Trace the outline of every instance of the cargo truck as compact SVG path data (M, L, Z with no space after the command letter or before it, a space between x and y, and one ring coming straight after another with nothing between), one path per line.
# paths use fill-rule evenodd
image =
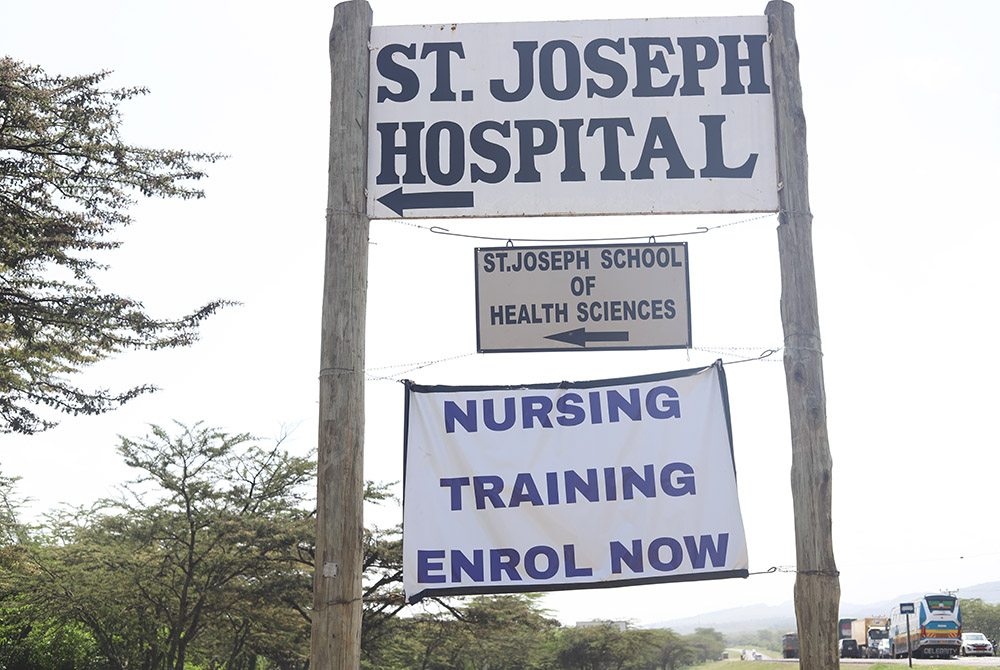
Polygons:
M857 643L862 657L872 657L877 654L876 641L888 638L889 617L867 617L854 619L851 623L851 636Z

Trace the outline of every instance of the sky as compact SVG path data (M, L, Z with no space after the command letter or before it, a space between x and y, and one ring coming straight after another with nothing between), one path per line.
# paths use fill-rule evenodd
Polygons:
M996 287L995 157L1000 151L1000 110L992 47L1000 6L980 2L914 2L798 0L795 4L803 99L808 131L809 183L830 446L833 462L833 534L843 605L1000 581L995 484L1000 465L995 427L996 323L988 297ZM55 75L111 70L110 86L148 86L150 94L122 105L125 140L138 145L226 153L229 159L209 167L202 201L140 201L98 281L103 288L141 300L153 316L177 316L218 297L242 302L209 319L198 343L187 349L126 353L94 366L78 379L81 384L117 390L150 381L162 389L100 417L61 417L59 427L35 436L0 435L0 472L18 477L32 515L67 505L89 505L132 476L115 451L120 436L140 437L155 425L203 423L235 433L248 432L303 456L315 448L330 96L327 42L335 3L62 1L6 2L0 27L0 51ZM511 384L614 377L699 367L720 358L726 363L740 504L747 536L750 578L546 594L542 602L562 623L601 618L648 624L730 607L791 601L795 560L790 484L791 444L781 353L750 361L782 346L776 215L724 215L525 219L373 220L370 229L366 363L365 478L388 483L402 480L403 377L424 384ZM473 253L482 240L433 233L432 225L466 235L574 241L613 236L663 236L710 226L711 232L681 238L690 244L693 349L568 353L475 353ZM764 2L671 0L606 3L371 0L375 25L754 15L763 13ZM388 526L399 522L402 510L392 503L366 511L366 523Z

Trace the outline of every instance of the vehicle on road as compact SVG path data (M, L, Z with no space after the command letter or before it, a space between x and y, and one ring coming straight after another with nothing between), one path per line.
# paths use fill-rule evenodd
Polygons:
M961 623L959 598L950 594L928 594L912 602L913 614L904 614L898 605L894 607L890 615L889 638L892 642L895 657L905 657L909 648L914 658L941 657L950 657L959 655L961 644Z
M875 643L879 640L888 638L889 618L884 616L878 617L868 617L853 619L851 623L851 636L857 643L862 657L871 658L876 656L874 648Z
M799 654L799 646L797 633L786 633L782 639L782 652L783 658L798 658Z
M839 641L839 654L841 658L861 658L861 653L856 641L852 638L844 638Z
M890 640L886 638L876 640L870 652L872 658L892 658L892 649Z
M992 644L984 634L975 632L970 633L963 633L961 636L961 656L968 656L979 655L986 656L992 656L995 652Z

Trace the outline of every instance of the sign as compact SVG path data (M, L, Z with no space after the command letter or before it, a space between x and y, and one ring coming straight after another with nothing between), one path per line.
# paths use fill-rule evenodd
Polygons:
M650 244L477 248L476 253L476 296L477 350L483 352L689 348L691 344L690 298L687 243Z
M776 211L778 207L770 51L766 16L373 27L371 33L367 206L371 218L739 212Z
M911 614L915 613L914 603L910 602L911 603L900 603L899 608L900 606L900 614Z
M589 588L748 576L747 548L737 494L725 377L720 361L710 367L636 377L588 382L471 387L421 386L407 381L404 476L403 575L406 597L411 603L428 596Z

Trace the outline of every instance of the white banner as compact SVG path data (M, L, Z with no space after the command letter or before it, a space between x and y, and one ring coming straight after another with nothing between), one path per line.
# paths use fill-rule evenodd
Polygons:
M369 215L374 218L675 213L777 211L777 177L768 28L765 16L372 27L371 48L367 195Z
M448 387L407 384L404 489L404 588L410 603L430 595L516 592L587 588L747 576L748 558L736 484L725 377L720 361L706 368L611 380L518 386Z

